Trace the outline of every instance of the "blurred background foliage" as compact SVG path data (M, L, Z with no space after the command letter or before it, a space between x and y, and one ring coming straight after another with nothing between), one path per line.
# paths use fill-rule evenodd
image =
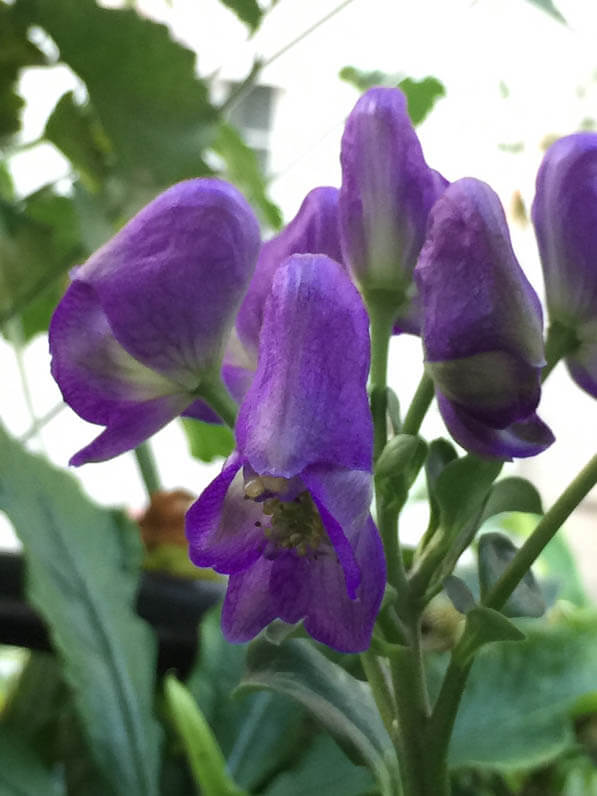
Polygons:
M213 76L198 73L195 54L173 39L165 26L140 15L133 6L109 10L90 0L0 0L0 331L17 347L46 329L71 267L81 262L153 196L176 180L213 174L232 180L252 203L267 234L281 228L281 212L270 199L260 160L234 124L234 110L258 81L260 62L222 98L214 99ZM25 549L28 565L27 595L48 626L57 653L3 651L0 669L0 793L80 796L179 794L198 792L185 733L199 732L200 721L179 722L178 706L155 680L156 640L134 610L143 553L134 524L120 513L92 505L70 478L2 435L0 506L11 519ZM455 796L513 795L522 796L597 796L597 615L585 595L567 544L558 536L543 554L537 575L549 608L542 620L517 619L527 640L488 647L477 662L456 727L451 753ZM197 658L185 681L192 703L208 723L225 762L226 771L240 789L268 796L307 796L325 789L326 796L356 796L377 793L358 744L358 709L367 710L366 691L342 703L328 665L341 657L314 648L307 665L300 639L291 641L298 654L284 657L278 638L248 650L228 645L222 638L216 609L201 624ZM25 196L17 195L10 176L10 158L35 142L22 142L19 76L28 67L50 68L59 62L68 65L81 82L62 96L48 117L41 137L59 150L70 164L67 177ZM346 66L339 75L361 92L373 84L398 85L405 91L414 123L420 123L446 91L440 80L430 75L422 80ZM185 421L191 453L205 462L226 454L234 443L228 430ZM275 1L221 0L254 33ZM532 514L500 515L485 529L508 534L515 542L533 528ZM305 701L275 675L282 664L289 681L307 682L315 670L319 678ZM347 678L363 676L355 656L342 657ZM428 654L430 674L442 672L445 652ZM431 616L426 644L433 651L451 642L436 638ZM562 21L551 0L529 0ZM445 594L439 612L455 611ZM315 722L305 706L316 705ZM470 572L457 573L470 583ZM19 678L13 670L25 663ZM229 695L244 680L236 696Z

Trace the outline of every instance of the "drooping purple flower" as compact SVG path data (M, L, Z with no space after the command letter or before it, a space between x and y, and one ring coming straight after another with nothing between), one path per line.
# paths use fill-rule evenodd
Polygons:
M231 642L246 642L276 617L293 624L304 618L305 629L316 639L342 651L357 651L367 648L385 585L385 563L380 539L369 514L372 478L372 425L366 390L369 361L368 318L357 291L339 265L323 255L295 255L278 268L265 309L256 375L241 407L236 430L237 450L227 461L222 472L203 493L187 514L187 534L192 562L230 575L223 611L223 631Z
M597 133L586 132L570 135L554 143L545 155L538 173L532 213L544 273L549 320L552 326L560 326L560 332L566 334L570 343L566 361L573 379L592 396L597 397Z
M488 185L475 179L468 178L452 183L431 211L428 235L415 270L423 311L423 339L427 371L434 381L440 411L453 437L465 448L479 455L506 459L536 455L551 444L554 436L535 413L540 397L540 378L544 360L541 307L538 297L519 266L512 248L505 216L499 198Z
M234 398L240 402L248 390L255 373L265 304L277 269L291 254L324 254L341 263L341 254L338 217L338 189L331 187L319 187L310 191L303 201L296 216L287 224L281 232L262 245L253 276L238 313L236 323L231 333L224 356L222 372L223 379ZM198 401L183 413L208 422L218 422L218 417L202 401Z
M177 184L157 197L82 265L73 270L71 285L55 311L50 328L51 369L66 402L85 420L107 426L103 433L71 459L72 464L106 460L138 445L193 403L204 384L218 380L225 344L254 267L259 246L259 225L248 204L235 188L217 179L196 179Z
M408 115L406 98L401 90L396 88L372 88L360 98L347 120L342 140L341 160L342 174L339 209L343 253L353 275L365 294L376 291L395 295L398 330L419 333L419 319L412 274L424 240L428 216L433 204L446 188L447 180L426 165L419 140Z

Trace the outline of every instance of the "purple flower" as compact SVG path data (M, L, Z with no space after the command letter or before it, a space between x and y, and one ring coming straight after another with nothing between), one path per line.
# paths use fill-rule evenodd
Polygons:
M259 246L259 226L248 204L234 187L215 179L197 179L179 183L158 196L84 264L73 270L71 285L55 311L50 328L51 369L66 402L85 420L107 426L104 432L70 460L75 465L108 459L140 444L194 402L204 386L218 381L226 341L253 270Z
M262 245L253 277L238 313L236 323L231 333L223 361L222 378L234 398L240 402L248 390L255 373L265 304L271 290L272 281L279 266L292 254L325 254L340 263L341 257L338 218L338 189L330 187L318 187L309 192L303 201L297 214L279 234ZM209 422L218 422L219 418L202 401L198 401L183 414Z
M466 449L480 455L507 459L535 455L551 444L554 436L535 413L540 397L540 378L544 360L541 307L538 297L519 266L513 251L504 213L497 195L485 183L469 178L452 183L431 211L427 241L422 250L415 272L423 309L423 338L427 371L433 379L441 413L453 437Z
M592 396L597 397L597 133L579 133L560 139L549 148L539 169L532 213L544 273L548 311L551 325L560 327L560 332L567 335L570 345L566 361L573 379Z
M397 88L372 88L361 97L346 121L341 150L342 184L340 195L340 224L344 256L354 277L365 293L380 291L395 296L399 330L418 333L419 320L412 278L412 273L425 238L428 215L433 204L445 189L447 182L426 164L418 138L409 117L405 95Z
M385 585L385 563L380 539L370 516L372 453L372 425L366 391L369 362L368 318L357 291L340 266L324 255L295 255L277 270L265 309L256 375L241 407L236 430L237 450L187 514L187 534L192 562L230 575L222 619L225 636L232 642L248 641L277 616L290 624L303 619L306 630L316 639L342 651L358 651L367 648Z

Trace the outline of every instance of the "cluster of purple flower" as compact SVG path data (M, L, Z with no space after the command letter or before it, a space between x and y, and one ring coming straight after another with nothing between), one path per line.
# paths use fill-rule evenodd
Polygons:
M50 329L52 371L68 404L82 417L106 429L72 459L73 464L105 460L138 445L179 414L218 422L210 397L221 378L240 407L235 429L237 446L220 473L187 513L187 531L192 561L230 575L223 613L223 629L230 641L248 641L277 616L290 624L301 620L312 637L342 651L367 648L386 582L382 544L369 512L372 489L372 425L366 390L370 357L367 313L363 301L379 295L394 308L394 329L422 335L425 366L434 383L440 411L453 437L470 452L503 459L534 455L552 443L552 433L536 415L544 359L541 304L515 258L500 200L488 185L469 177L450 184L426 164L401 91L376 87L363 96L349 116L342 141L342 188L316 188L306 197L295 219L276 237L260 246L259 226L250 207L234 188L216 179L187 180L162 193L72 275L72 282L56 311ZM570 373L582 387L597 397L597 134L578 134L559 141L549 150L539 173L533 215L545 272L550 321L567 332Z

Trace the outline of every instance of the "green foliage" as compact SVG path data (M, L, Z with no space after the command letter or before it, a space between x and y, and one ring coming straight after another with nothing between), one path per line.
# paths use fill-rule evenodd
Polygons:
M244 792L233 783L226 771L226 762L207 722L191 694L173 675L168 675L165 682L165 690L166 704L170 719L175 727L186 754L198 791L206 796L241 796Z
M428 76L420 80L416 80L398 73L385 73L378 70L368 71L360 70L353 66L346 66L339 71L340 78L351 84L362 93L375 86L399 87L404 93L407 99L409 116L415 126L421 123L428 115L439 98L446 95L445 87L438 79L432 76Z
M190 452L193 457L205 462L210 462L219 457L227 457L234 448L234 435L228 426L208 423L190 418L182 418L181 422L188 442Z
M278 646L258 638L250 645L247 660L247 672L241 684L242 688L268 689L291 697L308 710L343 747L368 766L383 792L396 775L396 763L391 742L379 715L368 684L358 680L327 658L308 641L290 640Z
M107 9L97 6L93 0L21 0L18 4L31 23L39 25L51 35L60 51L60 57L85 83L91 104L105 132L121 169L136 180L163 186L190 176L199 176L208 172L200 153L211 142L216 114L210 103L206 84L195 75L195 55L171 38L166 27L141 16L131 9ZM73 151L77 143L66 143L62 138L62 145ZM81 124L77 124L71 134L76 136Z
M1 733L0 738L0 792L14 796L31 796L36 793L45 796L61 796L66 793L64 786L59 775L48 769L41 760L30 748L27 743L14 734Z
M520 512L534 514L542 514L543 510L541 498L537 490L531 482L519 477L510 477L501 480L494 484L491 490L482 515L482 522L493 516L505 512Z
M509 619L499 612L488 607L479 605L472 608L468 611L464 638L456 649L454 654L458 661L463 665L484 646L495 642L510 641L521 641L526 637Z
M479 581L483 600L495 584L516 554L518 549L507 536L499 533L488 533L480 536L478 553L479 573ZM512 593L502 610L505 615L516 617L524 616L536 618L542 616L545 611L546 607L541 591L531 571L528 571Z
M258 28L262 18L263 12L258 4L257 0L220 0L224 5L232 10L242 22L245 22L252 34Z
M118 513L98 508L86 499L70 476L53 468L42 459L27 453L0 430L0 507L10 518L25 548L28 568L27 592L30 600L48 624L54 646L62 661L65 676L96 762L108 779L114 794L149 796L155 794L160 756L160 732L153 715L153 694L155 663L155 641L146 625L134 614L134 599L137 586L140 546L136 530Z
M282 217L279 208L267 198L265 186L256 154L243 140L239 132L229 124L222 123L219 127L212 143L214 151L222 157L225 163L224 176L236 185L245 195L248 200L260 214L265 224L276 231L282 226Z
M421 438L409 435L397 434L388 442L378 460L375 468L376 484L386 497L388 509L395 503L398 510L403 505L410 489L425 461L427 453L427 445Z
M455 725L450 750L451 766L481 766L496 770L528 769L553 759L573 743L571 712L581 696L597 693L597 616L593 613L580 613L552 622L528 623L525 627L527 638L515 644L493 644L480 651L474 663Z

